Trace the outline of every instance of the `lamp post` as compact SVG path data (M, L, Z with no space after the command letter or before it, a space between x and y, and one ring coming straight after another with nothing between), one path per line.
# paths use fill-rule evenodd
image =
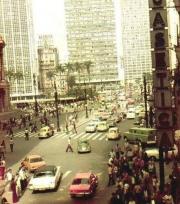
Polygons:
M38 105L36 91L36 84L37 86L36 81L36 76L34 72L33 76L33 80L34 90L35 96L34 94L35 104L35 115L38 116Z
M146 78L147 77L143 76L143 80L144 90L144 97L145 111L145 123L147 129L148 127L148 116L147 103L147 85Z
M88 118L88 114L87 101L87 93L85 80L84 78L84 86L85 100L85 108L86 114L86 118Z
M54 82L54 87L55 93L54 91L55 103L56 111L57 125L57 132L61 131L60 130L59 117L58 104L58 96L56 84L55 79Z

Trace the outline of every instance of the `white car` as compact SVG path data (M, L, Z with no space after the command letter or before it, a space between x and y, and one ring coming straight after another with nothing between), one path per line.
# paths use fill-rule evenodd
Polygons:
M91 123L94 123L96 126L97 127L100 121L100 119L99 118L95 118L91 120Z
M103 121L99 122L99 123L97 127L97 131L101 132L106 131L110 128L109 127L106 121Z
M150 158L154 158L156 160L160 159L159 158L159 149L156 147L152 147L150 148L145 148L145 151L149 159ZM176 157L178 153L178 150L176 145L174 145L174 146L171 150L170 148L167 155L168 159L172 159L174 155L174 157ZM165 152L164 154L164 159L165 157Z
M86 127L86 129L85 129L88 134L88 132L91 133L96 132L96 127L98 126L94 123L89 123Z
M51 165L47 165L47 166L40 167L40 168L36 170L34 174L29 183L29 189L33 190L34 191L42 191L46 190L55 189L57 188L61 178L61 175L60 166Z
M115 139L113 140L117 139L120 139L121 135L121 134L118 128L116 127L112 127L111 129L110 127L108 134L107 135L107 139L109 140L113 139L111 140Z
M129 119L135 119L135 111L129 110L128 111L126 115L126 118Z

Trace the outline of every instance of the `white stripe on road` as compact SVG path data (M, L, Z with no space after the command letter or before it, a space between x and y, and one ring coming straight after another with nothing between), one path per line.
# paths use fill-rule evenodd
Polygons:
M82 137L80 136L84 134L84 132L83 132L79 134L72 139L76 139L80 137Z
M94 140L101 136L103 133L100 133L96 135L92 140Z
M67 171L63 174L62 179L63 180L73 171L68 170L70 171Z
M61 133L63 134L59 133L57 133L51 138L59 138L64 136L65 135L67 134L65 133Z
M98 133L94 133L92 134L88 137L86 138L89 139L93 137L93 136L97 134Z
M104 135L100 138L98 139L101 140L105 138L107 136L105 135Z
M81 137L82 139L90 135L88 134L86 134Z

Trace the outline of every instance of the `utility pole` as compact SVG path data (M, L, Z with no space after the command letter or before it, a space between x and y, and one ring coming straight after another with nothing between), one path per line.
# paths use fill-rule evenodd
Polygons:
M57 125L57 132L61 131L60 130L59 117L58 104L58 97L56 83L54 80L54 84L55 94L54 92L55 102L56 111Z
M143 79L144 93L144 98L145 112L145 123L147 129L148 127L148 117L147 102L147 86L146 77L144 74Z
M34 73L33 75L33 81L35 96L34 94L35 104L35 115L38 116L38 105L36 91L36 86L37 88L36 84L37 85L36 81L36 77Z
M86 118L88 118L88 114L87 101L87 93L85 80L84 78L84 85L85 99L85 108L86 114Z

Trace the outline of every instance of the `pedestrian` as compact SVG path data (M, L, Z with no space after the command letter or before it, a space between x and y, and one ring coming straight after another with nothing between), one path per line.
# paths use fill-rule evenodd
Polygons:
M6 152L6 147L5 140L3 140L1 144L1 145L4 149L5 154Z
M73 125L73 127L76 134L77 134L76 124L74 120Z
M25 140L29 140L29 132L27 128L25 130Z
M14 148L14 142L12 137L11 136L9 143L11 152L13 152Z
M116 184L115 183L113 175L113 169L112 165L108 164L108 186Z
M65 124L66 130L66 134L70 133L69 132L68 122L66 120L66 126Z
M13 203L17 203L18 201L18 199L16 187L16 182L13 176L10 187L12 192Z
M66 149L66 153L67 152L70 150L72 153L73 151L71 144L71 137L69 137L68 140L68 145Z
M9 136L12 137L14 136L13 131L11 125L9 128Z

